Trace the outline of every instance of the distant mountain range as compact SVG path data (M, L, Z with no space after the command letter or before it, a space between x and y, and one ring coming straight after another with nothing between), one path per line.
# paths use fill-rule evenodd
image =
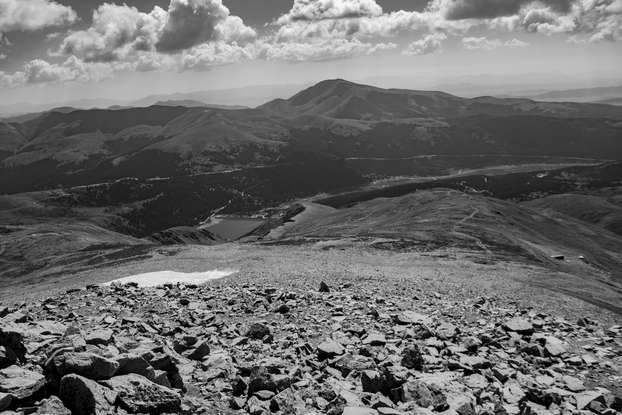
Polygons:
M542 155L610 159L622 159L622 108L603 104L538 102L527 99L483 97L467 99L440 92L377 88L337 79L321 82L286 99L276 99L254 109L231 109L184 101L187 106L179 106L177 101L166 101L151 107L81 110L65 108L0 123L0 192L17 192L68 185L78 185L130 177L143 178L202 173L284 163L301 152L339 158L354 157L405 157L432 154L469 155L480 154Z
M622 86L613 86L611 87L602 87L562 90L552 91L537 95L529 96L535 100L542 101L558 101L581 102L594 102L615 105L622 105Z

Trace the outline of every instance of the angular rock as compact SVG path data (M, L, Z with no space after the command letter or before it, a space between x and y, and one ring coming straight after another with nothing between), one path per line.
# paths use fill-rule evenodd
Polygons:
M67 408L59 398L55 396L52 396L40 403L35 414L42 415L72 415L71 411Z
M319 292L324 293L328 293L330 292L330 288L329 287L326 283L322 281L320 284L319 288Z
M99 329L101 330L96 330L89 333L85 338L86 344L99 345L106 345L112 342L114 332L109 329Z
M449 407L446 396L440 388L433 384L429 385L421 381L411 381L402 385L401 398L402 402L414 402L419 406L426 408L431 407L437 411L441 411L445 410Z
M93 353L85 352L78 353L65 353L57 356L52 360L57 373L61 376L69 374L76 374L91 379L96 380L107 379L115 375L120 366L117 361L103 357Z
M384 334L377 332L370 332L363 340L363 344L373 346L382 346L386 344L386 338Z
M329 359L345 353L345 350L342 345L334 341L329 339L321 343L317 347L317 352L319 360Z
M420 350L417 345L412 345L404 349L402 353L401 365L409 369L422 370L424 362L424 360Z
M0 392L8 393L17 399L22 400L32 396L42 389L45 384L45 378L42 374L21 368L21 367L14 365L1 370L0 371Z
M78 375L71 374L63 377L60 382L59 397L67 408L71 410L73 415L103 415L112 412L114 403L116 398L116 393L94 381Z
M161 414L164 413L176 413L180 411L181 407L181 400L179 394L173 390L155 383L142 376L133 374L114 377L102 383L117 393L117 401L121 407L130 412L137 413Z
M251 325L246 333L246 337L253 339L261 340L265 337L271 334L270 328L265 325L260 323L255 323Z
M185 354L187 357L193 360L201 361L206 356L210 354L210 349L209 345L207 341L203 341L198 344L194 349Z
M435 331L438 338L444 340L452 339L456 334L457 329L454 325L449 323L443 322L437 327Z
M524 319L519 317L514 318L509 320L505 322L504 327L506 330L514 332L521 334L529 334L533 333L534 329L533 325L528 321Z
M143 376L150 380L155 380L155 370L148 361L141 356L129 353L131 354L122 354L117 357L117 362L119 365L116 375L137 374Z

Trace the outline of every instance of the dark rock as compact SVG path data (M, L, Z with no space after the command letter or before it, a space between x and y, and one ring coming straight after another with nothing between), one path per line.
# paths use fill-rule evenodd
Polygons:
M398 388L404 383L397 378L390 371L384 368L380 371L370 370L363 371L361 374L361 382L363 391L371 393L381 393L385 395L393 398L395 394L399 394Z
M201 361L204 357L210 354L210 348L207 341L203 341L198 344L193 350L185 354L187 357L193 360Z
M45 383L45 378L42 374L21 368L21 367L14 365L0 370L0 392L9 393L15 398L21 400L31 397L44 387Z
M75 374L95 380L107 379L115 375L120 366L117 361L103 357L93 353L84 352L78 353L65 353L57 356L52 360L57 373L61 376L69 374Z
M11 394L7 393L0 392L0 411L2 411L9 407L12 403L13 397Z
M276 392L277 388L276 383L272 379L265 366L256 366L251 369L250 377L248 384L248 396L252 395L256 392L262 390L266 390Z
M248 337L252 339L261 340L265 337L271 334L269 327L263 324L259 323L253 323L250 327L246 333L246 337Z
M12 351L22 360L26 352L26 348L24 344L24 333L25 329L24 325L8 323L6 324L0 325L0 346L4 346Z
M326 283L322 281L320 284L319 288L319 292L324 293L328 293L330 292L330 288L329 287Z
M181 408L181 400L179 394L173 390L155 383L142 376L133 374L114 377L102 383L117 393L117 401L121 407L130 412L137 413L161 414L164 413L178 413Z
M401 365L409 369L422 370L424 362L424 360L420 350L416 344L411 346L407 347L403 350L402 355Z
M17 355L9 348L4 346L0 346L0 369L5 368L17 362Z
M117 357L117 361L119 365L116 375L137 374L143 376L150 380L155 380L155 370L148 361L141 356L134 354L122 354Z
M114 403L116 398L116 393L108 389L94 381L75 374L70 374L62 378L60 384L59 396L65 406L71 410L73 415L86 415L99 414L104 415L112 412Z

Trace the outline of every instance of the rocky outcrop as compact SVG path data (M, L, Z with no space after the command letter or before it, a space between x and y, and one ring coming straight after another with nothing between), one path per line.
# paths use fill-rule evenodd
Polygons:
M620 382L621 326L604 327L585 317L575 323L494 298L452 299L403 282L393 290L368 283L341 283L331 280L331 288L318 290L318 283L288 284L287 288L233 281L203 286L167 286L142 289L134 286L89 287L26 306L8 309L0 323L0 409L25 414L88 414L247 413L255 415L283 414L386 415L442 413L448 415L614 414L621 409Z

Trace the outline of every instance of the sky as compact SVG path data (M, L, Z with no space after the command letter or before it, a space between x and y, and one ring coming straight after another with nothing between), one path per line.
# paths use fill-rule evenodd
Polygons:
M465 89L471 84L486 89L538 90L622 84L622 0L134 0L0 0L0 105L21 102L58 102L80 99L103 98L127 101L148 95L278 84L308 84L328 78L341 78L391 87Z

